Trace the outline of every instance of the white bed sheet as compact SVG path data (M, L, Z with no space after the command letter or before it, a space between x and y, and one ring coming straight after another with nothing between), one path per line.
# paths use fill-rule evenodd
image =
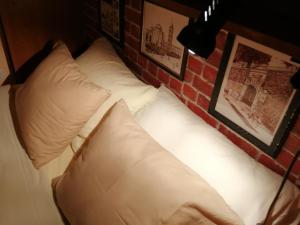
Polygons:
M166 149L176 156L180 160L191 168L208 182L211 186L217 190L227 203L242 219L246 225L254 225L264 219L268 209L279 187L282 178L253 159L232 143L223 135L204 121L195 115L169 90L165 87L161 86L156 100L137 113L135 117L140 125L157 141ZM273 225L300 225L300 193L297 187L288 181L285 186L276 204L275 212L280 212L273 217L276 221ZM285 222L277 223L281 218ZM286 222L287 217L290 221Z
M18 139L15 130L9 106L9 95L10 85L0 87L0 178L1 182L0 189L0 225L62 225L64 224L61 218L58 210L54 202L51 185L52 178L62 173L68 164L73 154L70 147L59 157L43 167L39 170L35 169Z

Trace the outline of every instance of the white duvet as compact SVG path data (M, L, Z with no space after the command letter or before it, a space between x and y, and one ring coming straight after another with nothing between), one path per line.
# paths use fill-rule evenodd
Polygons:
M280 185L282 178L250 157L231 142L217 130L195 115L172 93L162 85L159 90L156 100L144 108L136 114L136 118L139 124L157 141L181 161L191 168L208 182L223 197L226 202L240 217L246 225L254 225L264 220L268 209ZM272 213L272 220L276 221L272 225L300 225L300 191L295 185L288 181L285 186L275 206L275 212Z
M16 134L9 106L9 95L10 85L0 87L0 178L1 182L0 189L0 225L64 225L54 202L52 195L51 182L52 178L62 173L72 156L72 152L69 147L60 157L38 170L34 168L24 149L22 147Z

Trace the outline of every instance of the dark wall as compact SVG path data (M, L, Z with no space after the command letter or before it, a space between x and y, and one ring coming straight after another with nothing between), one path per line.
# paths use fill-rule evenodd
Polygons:
M237 4L237 8L235 14L231 16L232 20L247 26L251 28L266 34L276 37L280 39L294 44L300 46L300 31L299 27L300 23L300 16L299 11L300 5L300 1L294 0L277 1L269 0L236 0Z
M277 38L281 40L289 42L294 44L300 46L300 29L298 29L300 22L300 16L299 11L300 5L300 1L294 0L277 1L271 0L220 0L227 4L232 4L230 13L229 18L233 21L250 28L255 30ZM172 1L187 5L195 9L201 10L205 6L211 3L211 0L174 0Z
M43 48L47 41L51 39L63 39L74 53L84 40L83 32L82 7L83 2L80 0L52 0L48 1L40 0L0 0L0 13L5 31L10 52L15 70L18 70L30 57Z

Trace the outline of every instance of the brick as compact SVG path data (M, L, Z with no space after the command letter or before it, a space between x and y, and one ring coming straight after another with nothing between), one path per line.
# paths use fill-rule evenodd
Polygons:
M125 59L123 59L126 64L126 67L127 65L129 69L136 75L140 77L141 76L143 71L141 67L138 63L134 62L127 57L129 56L125 57L123 58ZM120 52L123 54L124 56L124 52Z
M130 60L126 60L126 64L135 74L140 76L141 75L143 71L141 67L137 64L135 63Z
M131 27L130 22L127 20L125 20L125 32L130 33Z
M206 65L204 68L203 75L204 78L212 84L214 84L217 76L217 70L214 68L210 66Z
M171 90L174 95L175 93L175 95L184 105L186 103L186 99L182 96Z
M292 171L294 173L298 175L300 175L300 159L298 159L294 165Z
M190 82L192 81L194 76L192 72L187 69L185 71L184 77L184 81L189 83Z
M295 123L293 129L294 132L299 136L300 136L300 118L299 116Z
M148 67L147 66L148 61L147 58L146 58L140 54L138 56L138 64L144 68Z
M195 101L197 96L197 92L191 87L188 84L184 84L183 89L183 95L187 97L189 100L194 101Z
M185 104L186 101L184 97L181 95L177 93L172 90L171 91L179 100Z
M142 76L145 81L150 84L157 88L160 86L160 82L156 79L150 74L148 72L144 71Z
M125 51L128 57L135 62L137 62L137 52L130 47L126 46L125 47Z
M211 126L216 127L218 123L217 120L212 117L199 107L191 102L188 102L188 106L194 113L200 117L206 122L211 125Z
M94 40L101 36L102 35L100 31L98 29L94 29L94 27L86 26L85 29L85 31L90 40Z
M290 175L289 173L289 180L294 183L296 183L296 182L298 178L298 176L291 173ZM300 188L300 186L297 187Z
M170 88L176 92L176 93L180 95L182 87L182 82L181 82L178 80L172 77L170 77Z
M285 168L287 168L292 160L293 156L293 155L284 149L279 153L279 154L276 159L277 162Z
M205 109L206 110L208 110L209 106L209 102L210 103L208 99L206 97L199 93L197 101L197 105Z
M157 65L152 62L149 61L148 63L148 67L147 67L149 72L153 75L155 76L153 77L156 77L158 69Z
M138 40L130 35L127 34L125 37L126 39L126 43L134 49L138 51L139 51L140 47L140 44Z
M241 140L241 141L238 146L239 147L243 150L250 156L255 159L259 153L259 150L256 148L251 144L242 139Z
M212 93L213 89L213 87L209 84L201 79L200 77L196 76L194 76L193 85L194 87L202 93L205 94L205 95L210 97Z
M207 62L216 67L219 67L221 61L222 55L222 53L218 51L215 50L212 54L208 57Z
M213 127L215 127L216 129L218 122L215 118L214 118L208 114L206 114L206 116L204 118L205 121Z
M201 109L201 108L194 104L190 102L189 101L187 106L190 108L191 112L192 111L197 115L203 119L206 115L205 111Z
M188 59L188 68L192 71L198 74L202 74L201 73L203 65L201 61L192 56L189 56Z
M217 48L221 50L223 50L224 49L227 37L227 33L223 31L221 31L217 34L216 41L216 48Z
M141 10L141 5L142 1L140 0L131 0L131 6L137 10L141 11L139 10Z
M285 150L284 148L279 154L276 160L285 168L288 168L293 159L294 155ZM292 172L298 175L300 175L300 159L298 159L294 165L292 169Z
M219 130L222 134L223 134L230 140L235 144L237 145L240 144L241 140L238 136L228 129L223 125L220 125Z
M167 74L167 73L160 69L158 72L158 79L164 83L164 84L168 85L170 79L170 75Z
M280 175L284 175L285 171L285 170L276 163L276 161L270 157L262 153L262 154L259 155L258 161L268 168Z
M141 14L133 9L132 9L128 7L126 7L125 12L125 16L130 22L134 23L139 26L141 21Z
M238 136L234 133L230 131L230 132L227 133L227 135L228 139L234 143L234 144L238 146L242 146L242 144L243 140Z
M295 153L300 149L300 137L299 137L291 132L290 132L288 136L286 141L285 142L284 147L290 151L290 152Z
M132 34L135 38L140 39L140 30L138 26L134 24L131 24L130 29L131 36Z
M250 144L244 140L236 134L230 130L222 124L219 127L219 131L222 133L232 142L247 153L249 155L253 158L257 158L256 157L258 153L258 150L255 148Z

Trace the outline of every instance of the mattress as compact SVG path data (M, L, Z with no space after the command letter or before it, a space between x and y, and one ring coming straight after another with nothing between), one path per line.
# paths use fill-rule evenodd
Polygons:
M16 133L9 104L11 98L10 93L11 87L8 85L0 87L0 128L0 178L1 182L0 189L0 225L7 225L64 225L59 212L55 204L52 193L51 182L52 178L58 176L64 171L70 160L73 154L72 150L69 146L60 157L38 170L34 168L19 140Z

